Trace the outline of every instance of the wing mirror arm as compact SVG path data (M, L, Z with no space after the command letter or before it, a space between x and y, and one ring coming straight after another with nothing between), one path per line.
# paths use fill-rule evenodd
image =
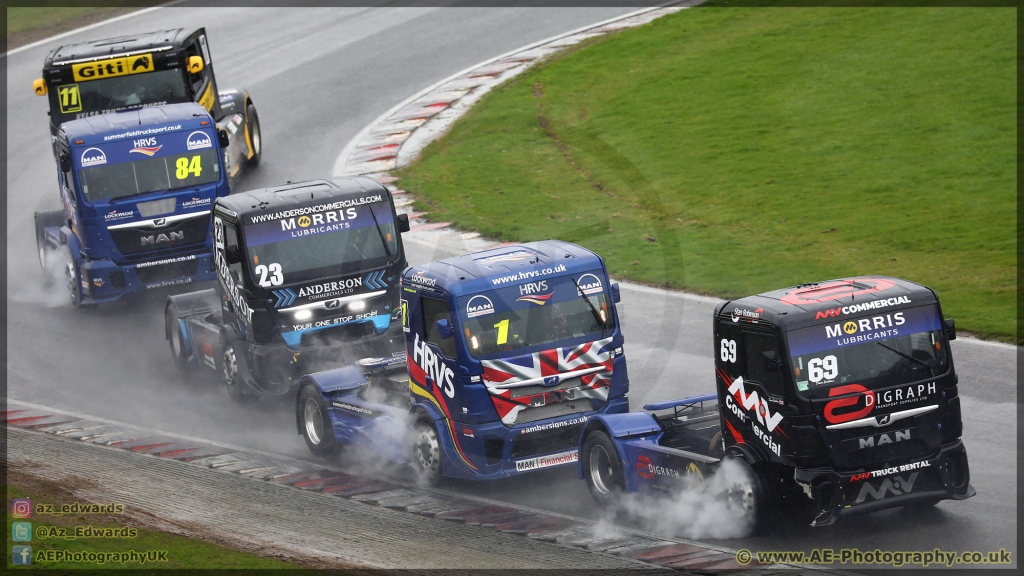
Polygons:
M227 148L230 144L230 139L229 135L227 131L222 129L218 129L217 132L219 143L222 148Z
M225 253L226 259L229 265L234 264L241 262L241 252L239 246L229 246L225 248Z
M454 330L450 323L448 319L443 318L436 321L436 325L440 336L442 339L446 339L451 338L454 334Z
M945 328L948 340L951 341L956 339L955 319L945 319Z
M398 224L398 229L399 233L410 232L410 226L408 214L398 214L397 218Z

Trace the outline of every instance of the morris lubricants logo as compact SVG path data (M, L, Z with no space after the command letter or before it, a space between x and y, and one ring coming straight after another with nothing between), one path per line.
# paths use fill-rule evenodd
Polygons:
M72 65L73 76L75 81L86 81L135 74L150 72L154 71L153 59L150 53L131 56Z
M481 295L477 295L472 297L467 304L466 314L469 319L494 313L494 307L492 302L488 297Z
M304 228L310 226L312 222L310 217L306 216L302 216L298 218L297 223L299 227Z
M188 150L195 150L208 148L212 148L212 140L207 133L200 131L193 131L188 137L186 142Z
M81 158L81 165L84 167L88 167L105 164L108 162L104 152L98 148L92 147L84 151Z

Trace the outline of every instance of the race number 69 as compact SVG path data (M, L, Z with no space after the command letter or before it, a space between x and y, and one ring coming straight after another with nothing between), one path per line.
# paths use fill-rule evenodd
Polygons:
M722 339L720 346L720 357L722 362L736 362L736 341L734 340Z

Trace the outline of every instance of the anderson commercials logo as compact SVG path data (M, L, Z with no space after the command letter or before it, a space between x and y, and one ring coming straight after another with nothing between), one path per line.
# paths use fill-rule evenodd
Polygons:
M81 158L81 164L83 167L87 167L105 164L107 163L107 159L103 151L92 146L84 151Z
M207 133L200 131L194 131L187 137L187 150L195 150L208 148L212 148L212 140Z

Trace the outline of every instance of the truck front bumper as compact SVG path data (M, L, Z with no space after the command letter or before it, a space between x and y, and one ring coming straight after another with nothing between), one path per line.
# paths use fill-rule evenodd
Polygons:
M127 294L155 289L216 280L216 274L212 266L212 253L202 253L175 257L149 262L120 265L108 259L96 260L82 260L79 264L82 304L94 304L116 301Z
M830 525L842 517L919 503L928 503L946 499L963 500L977 494L971 485L966 450L961 440L942 446L937 456L931 458L901 462L881 469L846 472L838 472L832 469L795 469L794 479L813 500L818 512L811 526Z

